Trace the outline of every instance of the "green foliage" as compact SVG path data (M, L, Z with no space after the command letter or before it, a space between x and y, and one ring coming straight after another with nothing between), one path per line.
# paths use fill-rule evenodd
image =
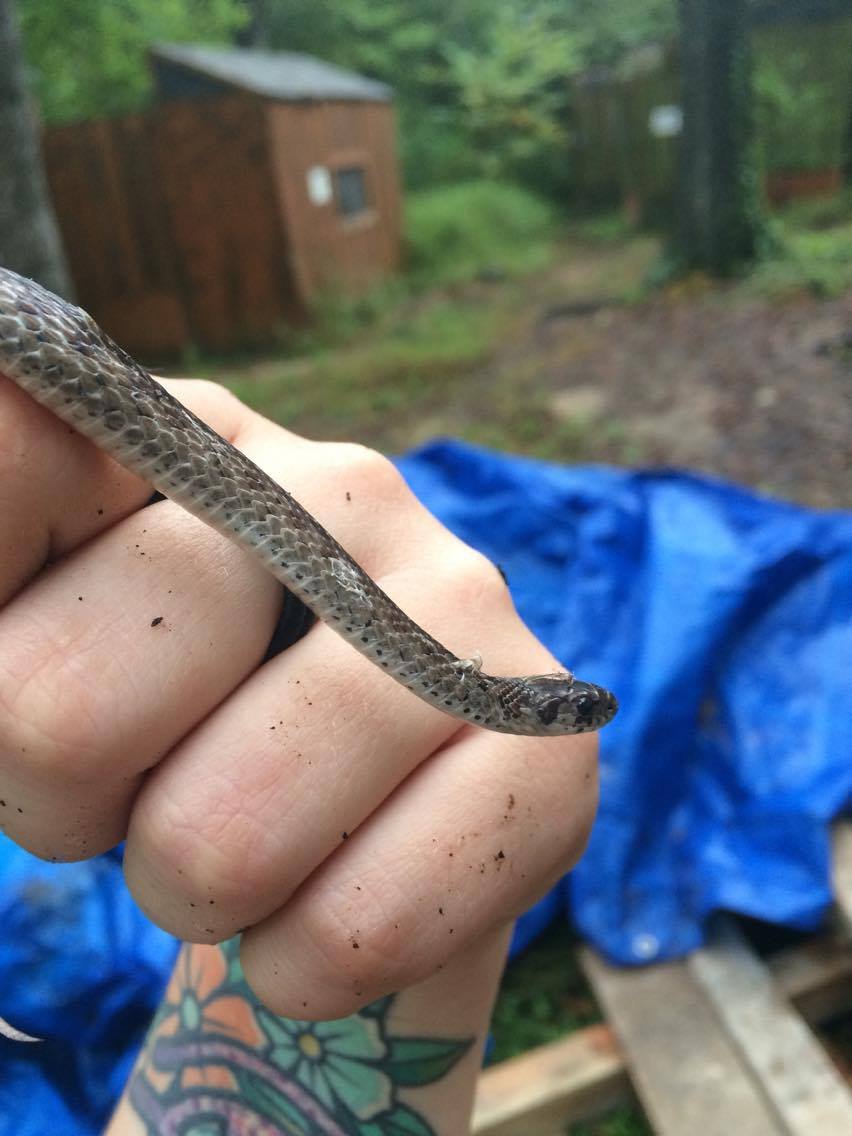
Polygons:
M398 147L406 188L414 191L476 179L482 174L483 156L475 150L461 125L458 112L444 106L403 104L398 108L399 124Z
M838 193L799 200L791 203L778 215L778 219L785 229L796 231L819 231L847 225L852 219L852 185Z
M24 43L35 91L46 121L53 122L112 115L138 109L147 99L150 83L145 52L155 41L201 40L207 42L228 42L247 17L242 0L122 0L121 4L99 0L63 0L60 4L43 0L18 0Z
M835 168L843 165L847 141L846 134L850 112L849 92L852 88L852 18L832 24L794 25L781 24L759 29L756 35L755 72L756 115L765 165L773 169L810 169Z
M501 273L527 271L544 263L550 252L554 226L553 210L544 200L516 186L482 180L424 191L409 198L406 207L406 239L408 266L417 283L432 283L468 279L480 273L497 270Z
M847 190L836 195L798 202L787 207L783 212L770 217L762 228L758 257L754 266L735 273L737 294L750 297L757 295L774 300L809 293L819 298L836 298L852 288L852 191ZM669 285L685 273L685 265L668 251L655 261L645 275L645 288L652 290Z
M256 25L266 47L310 53L388 82L395 90L401 125L400 149L407 183L415 189L480 176L510 175L551 194L563 194L569 178L570 76L590 64L614 60L625 47L649 37L665 37L673 28L673 0L568 0L365 0L268 0ZM19 0L25 43L35 89L48 122L126 113L143 107L151 89L145 54L153 41L233 42L238 32L248 26L250 0Z
M570 1031L600 1020L600 1014L577 962L575 938L563 924L556 924L525 953L509 964L503 979L490 1026L495 1044L489 1060L499 1062L535 1046L554 1040Z
M471 45L481 40L489 21L490 0L429 0L428 5L421 0L291 0L271 4L266 27L270 47L312 53L391 83L402 103L439 106L448 102L451 85L445 55L446 44Z
M630 0L629 4L622 0L569 0L563 7L565 24L576 39L576 46L584 67L617 64L625 51L651 41L664 42L673 38L677 31L677 0Z
M746 291L774 298L807 291L820 298L839 296L852 287L852 194L846 193L818 202L809 202L791 207L775 221L776 238L773 250L766 256L743 286Z
M483 172L490 177L516 176L533 166L540 174L555 164L555 156L561 153L566 167L568 148L568 75L580 67L581 57L571 35L560 34L563 5L555 0L543 0L523 8L509 0L494 5L484 46L468 47L450 43L445 47L452 79L458 90L462 125L482 158Z
M653 1136L653 1130L637 1108L622 1107L596 1121L572 1125L567 1131L567 1136Z
M481 177L508 176L543 193L562 199L573 186L572 133L575 127L571 76L596 65L616 65L626 50L651 40L671 41L678 26L675 0L453 0L267 0L260 29L267 47L311 53L390 83L395 90L400 123L400 151L407 185L415 189ZM48 122L125 113L143 107L151 89L145 53L154 41L194 41L231 44L248 23L248 0L18 0L26 51L36 95ZM756 30L758 117L763 149L771 165L804 168L836 164L842 160L852 71L852 20L832 25L767 25Z

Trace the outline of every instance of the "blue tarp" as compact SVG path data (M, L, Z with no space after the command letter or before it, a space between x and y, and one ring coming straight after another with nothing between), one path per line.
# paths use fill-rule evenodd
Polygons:
M513 946L518 950L555 916L568 911L583 934L615 961L631 964L676 956L699 944L706 915L718 907L798 928L816 927L830 902L828 821L849 806L852 789L852 514L811 512L713 480L679 472L629 472L591 467L566 468L500 455L454 442L436 442L399 461L415 493L455 532L504 567L521 616L577 674L615 689L622 706L616 721L602 732L602 805L588 851L575 872L520 922ZM69 1136L98 1132L124 1079L175 956L175 942L148 924L124 890L116 853L81 865L44 865L6 842L0 848L0 1013L26 1031L52 1039L37 1047L0 1040L0 1133L39 1136L52 1128Z

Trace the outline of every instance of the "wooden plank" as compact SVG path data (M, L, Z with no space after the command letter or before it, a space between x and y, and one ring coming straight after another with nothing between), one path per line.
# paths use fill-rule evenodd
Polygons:
M834 824L832 841L833 845L832 867L835 901L840 919L848 933L852 934L852 821L843 820Z
M685 962L657 964L644 969L618 969L609 966L589 949L580 954L583 967L607 1016L623 1044L635 1089L658 1136L683 1136L690 1132L705 1136L782 1136L784 1131L743 1065L735 1044Z
M823 935L776 953L767 960L767 964L782 994L792 1002L805 1020L812 1024L852 1011L852 951L847 937L832 933Z
M687 965L700 983L738 1047L742 1061L759 1082L780 1123L780 1131L791 1136L848 1136L852 1131L852 1092L802 1018L793 1010L772 979L770 971L755 954L730 917L713 921L707 946L691 955Z
M627 1064L622 1048L610 1027L599 1024L574 1033L561 1040L485 1070L479 1080L473 1126L474 1136L549 1136L563 1131L567 1124L586 1120L626 1102L632 1095ZM845 939L835 935L825 935L779 952L768 960L768 966L781 992L796 1005L806 1022L816 1023L852 1007L852 954Z
M484 1071L478 1083L473 1132L477 1136L554 1136L572 1122L590 1118L629 1099L629 1071L624 1052L609 1026L591 1026L556 1042ZM852 954L847 936L827 934L777 953L766 962L779 994L791 1001L811 1025L852 1008ZM674 980L648 978L648 971L614 971L604 981L612 992L636 979L648 986L643 995L649 1022L657 1019L667 1004L671 1014L675 995L680 1012L695 1004L696 996L684 974L685 963L677 963L666 966ZM846 821L834 828L834 872L838 909L846 913L846 925L852 930L852 822ZM644 1033L641 1015L635 1022L638 1046L648 1045L660 1032L658 1025ZM609 970L588 951L583 960L599 979ZM668 1045L667 1073L683 1059L673 1044ZM701 1117L699 1130L708 1135L725 1129L725 1120L713 1128ZM744 1122L739 1116L730 1121L730 1133L745 1134ZM668 1128L660 1128L661 1133L677 1133L677 1116ZM719 1097L710 1092L709 1108L715 1112ZM711 1014L712 1029L719 1031L718 1015ZM709 1009L698 998L703 1022ZM774 1131L780 1131L775 1113L770 1112ZM680 1081L688 1080L688 1070L677 1075ZM601 988L598 993L605 1007L607 1002ZM741 1070L736 1070L736 1081L740 1084ZM723 1049L733 1047L727 1038Z
M473 1136L550 1136L563 1130L567 1124L587 1119L631 1100L633 1095L626 1066L613 1032L606 1025L595 1025L571 1034L557 1042L540 1047L492 1067L481 1076L474 1111L472 1130Z

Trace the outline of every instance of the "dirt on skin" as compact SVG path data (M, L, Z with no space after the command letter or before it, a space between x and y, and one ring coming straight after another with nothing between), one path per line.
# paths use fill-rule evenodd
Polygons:
M582 459L632 466L659 465L689 467L817 508L849 508L852 504L852 291L833 301L802 294L775 301L744 296L742 289L692 281L632 305L595 301L594 284L606 276L606 254L587 260L593 287L582 287L582 257L543 278L528 292L527 310L510 343L504 343L486 369L496 386L521 363L540 392L547 391L549 413L556 422L577 422L589 433Z

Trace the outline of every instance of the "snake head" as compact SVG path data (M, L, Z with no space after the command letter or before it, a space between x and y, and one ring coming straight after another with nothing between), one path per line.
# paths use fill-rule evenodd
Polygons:
M610 722L617 712L618 704L614 695L602 687L573 678L570 674L559 673L531 677L522 681L522 690L514 690L506 696L504 704L518 723L522 720L529 728L529 733L541 735L567 735L597 730Z

